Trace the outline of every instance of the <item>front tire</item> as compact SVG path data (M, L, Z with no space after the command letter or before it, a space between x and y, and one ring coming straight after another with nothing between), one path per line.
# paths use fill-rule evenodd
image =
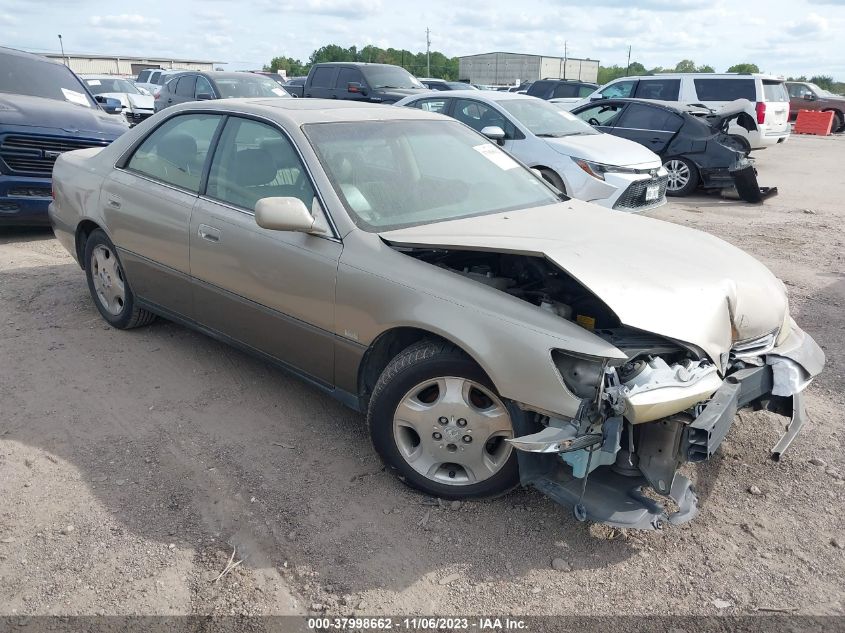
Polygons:
M664 166L667 170L669 176L667 186L666 194L669 196L677 196L679 197L688 195L696 189L699 183L699 174L695 165L687 159L679 157L674 157L666 160Z
M842 128L843 124L843 116L840 112L833 111L833 119L831 127L831 134L839 132Z
M155 315L138 307L118 257L116 249L104 231L96 229L89 236L86 242L84 256L86 274L89 290L96 306L102 317L112 326L119 329L129 329L146 325L155 320Z
M514 437L510 411L482 369L461 350L447 342L428 340L414 345L399 353L382 372L371 397L367 419L374 447L388 468L405 483L428 494L445 499L479 498L502 494L517 485L519 479L516 452L504 439Z

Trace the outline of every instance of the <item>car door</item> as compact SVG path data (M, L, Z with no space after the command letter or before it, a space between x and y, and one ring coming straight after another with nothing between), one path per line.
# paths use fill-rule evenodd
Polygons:
M370 101L369 95L371 91L362 73L356 68L341 67L338 72L336 83L336 92L339 99L359 101ZM350 84L356 84L352 86L355 91L351 92L349 90Z
M660 155L680 128L683 121L680 116L660 107L649 104L639 103L629 103L620 116L615 122L613 131L615 135L637 142Z
M192 74L180 76L167 87L172 89L168 95L168 105L174 105L189 102L195 100L195 93L197 76Z
M171 117L142 139L120 162L103 183L100 196L105 222L136 295L161 307L187 317L191 316L189 250L188 234L191 214L200 189L200 182L213 138L223 120L222 116L206 114L185 114Z
M264 197L298 197L328 226L312 182L294 145L280 129L267 123L243 117L230 117L220 137L210 168L206 189L195 205L190 228L190 257L196 320L206 327L281 361L329 386L334 378L334 299L336 275L342 244L332 236L268 230L257 226L254 215L255 202Z
M306 80L304 95L305 97L322 98L337 98L335 91L335 79L339 68L335 66L318 66L314 68L313 73L310 78L310 82Z

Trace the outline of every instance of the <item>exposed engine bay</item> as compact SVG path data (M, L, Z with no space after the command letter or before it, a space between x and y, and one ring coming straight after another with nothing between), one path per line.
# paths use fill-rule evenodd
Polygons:
M551 354L564 386L582 402L577 415L564 419L526 408L524 420L514 420L515 438L508 440L518 451L521 483L534 486L560 503L573 506L576 518L603 522L615 526L654 529L691 520L697 513L697 500L691 480L677 471L683 463L708 460L727 435L738 407L767 408L793 418L784 436L772 453L777 459L801 428L805 417L799 391L786 397L772 395L772 372L763 355L733 354L719 366L698 349L657 335L625 327L609 307L574 278L548 260L536 256L475 251L395 247L409 255L525 301L593 332L623 352L627 359L610 361L555 349ZM643 493L649 489L666 500L662 503Z

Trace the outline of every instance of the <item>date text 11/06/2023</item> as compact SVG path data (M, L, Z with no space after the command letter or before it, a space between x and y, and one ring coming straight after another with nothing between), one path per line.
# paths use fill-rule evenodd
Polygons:
M465 630L496 631L527 631L527 623L523 619L507 617L476 617L472 618L462 617L317 617L307 619L307 625L309 629L318 631L341 630L395 630L440 631L445 629L450 631Z

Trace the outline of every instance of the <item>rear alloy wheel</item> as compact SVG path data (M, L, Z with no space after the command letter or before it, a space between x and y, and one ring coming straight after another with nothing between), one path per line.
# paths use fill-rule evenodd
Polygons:
M90 234L85 245L85 268L90 293L101 316L112 326L121 329L129 329L146 325L156 318L152 313L137 307L134 296L128 284L121 264L117 256L116 249L103 230L97 229Z
M686 159L675 157L667 160L664 165L668 173L668 180L666 193L670 196L685 196L691 193L698 186L699 178L698 172L694 164Z
M462 351L445 342L427 341L411 347L397 355L382 373L372 395L368 418L374 446L388 466L406 483L431 495L452 499L491 496L507 491L518 483L518 472L515 452L506 439L514 436L509 409L495 391L483 371Z

